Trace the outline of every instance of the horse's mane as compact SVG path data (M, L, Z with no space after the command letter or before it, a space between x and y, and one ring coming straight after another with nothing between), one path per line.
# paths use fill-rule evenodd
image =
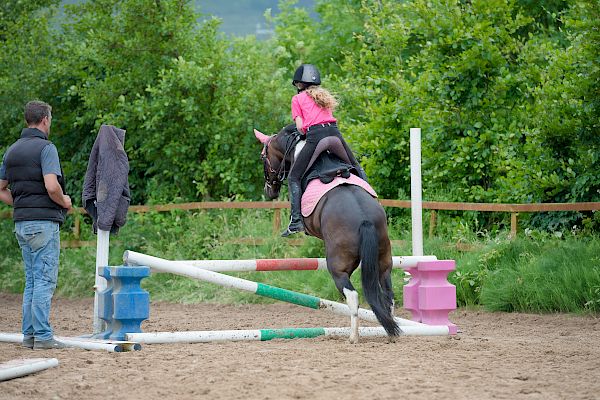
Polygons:
M275 135L275 139L280 150L284 153L286 148L288 144L288 140L291 140L292 136L297 133L297 129L295 123L290 124L285 126Z
M297 132L296 124L295 123L291 123L291 124L284 126L278 134L278 135L287 136L294 134L296 132Z

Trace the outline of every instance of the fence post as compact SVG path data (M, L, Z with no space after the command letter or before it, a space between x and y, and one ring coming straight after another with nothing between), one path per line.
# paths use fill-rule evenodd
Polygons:
M432 208L430 216L429 233L429 238L431 239L433 236L435 231L437 216L436 210L433 210Z
M74 216L75 217L74 224L73 232L74 234L75 240L79 240L80 238L80 215L77 211Z
M517 219L518 213L513 212L512 214L511 212L511 230L510 237L511 239L515 239L517 235L517 227L518 223Z
M276 237L279 232L281 224L281 209L277 208L275 210L274 208L273 228L273 233Z

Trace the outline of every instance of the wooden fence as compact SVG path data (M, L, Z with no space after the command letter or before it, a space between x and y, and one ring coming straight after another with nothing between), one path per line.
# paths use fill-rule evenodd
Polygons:
M511 237L516 237L518 230L518 213L525 213L568 211L600 211L600 202L564 203L544 203L522 204L492 203L471 203L424 201L422 208L431 210L429 228L429 237L434 236L437 219L437 212L441 210L456 211L501 212L511 213ZM277 201L248 201L246 202L199 202L159 205L135 205L129 207L129 213L162 212L177 210L228 209L269 209L274 210L273 217L273 233L277 235L281 227L281 209L289 208L289 202ZM84 208L74 208L71 212L75 217L73 233L76 240L65 243L65 247L76 247L88 245L95 245L95 242L79 242L81 214L85 214ZM411 208L411 200L399 200L379 199L381 206L393 208ZM255 239L239 239L239 242L245 244L258 244ZM0 218L10 218L13 212L7 211L0 214ZM303 240L287 240L289 244L301 243Z

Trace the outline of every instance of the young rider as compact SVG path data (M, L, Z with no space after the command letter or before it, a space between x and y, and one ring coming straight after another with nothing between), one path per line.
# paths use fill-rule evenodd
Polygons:
M334 96L321 86L320 72L313 64L303 64L295 72L292 83L298 89L298 94L293 97L291 102L292 116L298 130L306 135L306 143L298 156L294 161L293 165L288 177L288 186L291 205L291 216L288 228L282 233L283 237L304 231L301 213L301 179L320 140L329 136L335 136L340 139L348 155L350 162L357 170L362 178L366 180L366 176L356 160L353 154L337 127L333 112L337 106L337 102Z

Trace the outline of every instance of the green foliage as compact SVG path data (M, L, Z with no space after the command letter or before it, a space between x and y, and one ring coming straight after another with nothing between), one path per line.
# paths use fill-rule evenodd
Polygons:
M229 49L223 48L225 42L220 42L217 49L207 49L207 57L202 57L197 61L174 60L174 68L163 73L158 84L147 89L151 96L137 103L140 109L145 111L143 128L151 134L143 148L144 156L149 162L146 174L152 177L148 190L153 200L167 201L179 197L183 199L237 197L255 197L262 187L259 159L260 146L251 132L254 127L268 131L277 131L285 122L283 101L277 89L281 86L281 71L268 69L270 50L251 39L233 41ZM257 73L266 75L256 79ZM266 63L258 70L254 67ZM217 60L216 54L220 54L221 59Z
M278 60L281 66L289 69L287 75L289 79L292 75L294 70L300 63L310 63L315 64L328 74L342 73L342 62L345 54L359 49L355 36L363 30L364 17L361 11L361 1L353 0L322 0L316 2L315 10L319 15L319 20L311 19L309 9L299 6L297 0L283 0L278 3L281 11L277 16L268 15L269 21L275 24L275 35L274 40L278 47Z
M600 283L600 241L596 240L569 241L558 248L554 242L538 243L516 244L502 255L502 269L496 264L496 269L482 286L481 301L491 310L497 311L570 312L585 311L596 312L600 311L599 291Z
M44 76L44 90L49 93L44 99L53 105L55 118L51 139L57 144L67 179L67 191L75 199L79 198L89 153L100 124L111 124L127 129L125 145L130 161L130 183L134 203L184 201L215 198L251 198L261 194L261 171L258 157L260 146L252 134L253 127L268 131L277 131L287 120L289 99L278 89L282 86L284 70L277 69L271 45L251 39L226 39L217 32L218 20L208 20L199 25L189 1L175 0L156 2L152 0L103 0L66 6L67 17L59 32L53 32L54 45L47 39L53 62L44 64L46 72L40 75L41 68L28 71L32 77ZM10 117L2 118L1 122L10 121L6 131L15 131L2 145L9 145L16 136L15 120L22 119L22 105L41 84L28 86L22 83L35 80L25 77L20 82L2 74L1 78L17 87L29 88L27 92L6 99ZM44 31L39 29L27 35L43 35Z
M201 101L200 107L211 99L206 97L206 85L192 86L198 82L203 82L215 72L209 56L221 52L215 31L216 23L211 20L196 30L196 16L187 1L166 1L158 3L150 0L117 1L105 0L74 5L67 9L72 18L64 26L64 55L70 62L56 74L61 86L68 82L67 91L61 99L74 113L64 110L67 123L61 136L56 140L72 143L82 142L73 139L82 138L85 145L67 149L67 159L74 159L71 172L76 176L82 176L87 165L82 161L86 159L100 124L111 124L127 129L126 150L131 161L130 182L135 202L146 202L150 191L157 186L155 176L166 171L177 171L182 166L169 163L181 153L171 142L173 138L186 139L185 129L177 126L186 110L182 103L194 100ZM185 93L169 102L163 100L161 110L151 106L155 86L177 72L188 73L181 65L185 59L203 59L198 68L202 72L190 85L190 89L198 89L202 97L195 99ZM195 194L190 176L183 192L174 192L170 200L182 195ZM190 137L189 144L180 149L194 161L195 152L190 152L190 146L202 146ZM181 186L177 178L167 174L161 178L169 182L169 188ZM155 123L166 115L165 123L173 127L167 132L161 132L163 126ZM81 181L69 189L76 193L80 190ZM72 71L83 71L79 76ZM169 167L160 164L164 160ZM171 113L175 107L178 113Z
M409 192L409 127L423 127L423 154L424 194L433 200L440 191L451 195L445 200L487 202L540 202L597 201L600 188L598 181L598 98L598 3L590 1L564 1L540 2L504 0L461 2L414 1L349 2L339 19L325 1L316 7L322 20L306 23L306 13L291 6L294 2L284 2L288 7L278 19L277 39L285 50L282 65L293 64L294 60L318 60L331 75L330 84L341 97L340 124L353 147L359 151L372 183L383 197L395 197ZM572 213L560 228L582 221L588 215ZM548 226L554 222L542 216L532 221L538 226ZM342 32L346 42L340 41L337 34L321 34L327 32Z
M423 128L423 187L426 200L493 202L550 202L599 201L600 195L599 88L600 8L595 0L555 0L541 3L528 0L453 1L332 0L315 2L316 19L295 0L281 0L279 14L268 17L275 27L275 36L267 42L227 37L218 33L219 20L200 18L190 0L105 0L78 2L67 6L61 22L51 22L58 2L11 0L0 5L0 89L1 151L15 140L22 125L22 106L34 97L47 101L55 108L51 139L57 144L67 179L67 191L77 201L91 148L100 124L114 124L127 130L125 143L130 162L130 182L134 203L261 198L260 144L252 137L252 127L271 134L289 121L289 103L294 91L289 83L293 70L302 62L316 63L322 71L325 85L342 101L337 114L343 134L356 152L381 198L406 198L409 191L409 127ZM530 227L561 231L585 224L590 232L600 229L593 213L550 213L521 219ZM484 214L465 224L479 231L496 231L506 223L503 216Z
M531 23L531 19L517 12L509 2L430 3L425 1L403 2L384 2L386 6L379 12L370 8L361 53L347 56L346 69L349 83L345 83L346 93L351 90L353 97L363 98L362 105L370 113L363 113L360 127L349 133L364 138L370 158L367 162L368 172L374 171L378 183L392 196L399 186L408 190L408 128L415 125L423 128L424 187L428 190L450 186L465 201L482 201L498 200L499 182L514 157L514 148L521 136L517 132L523 125L512 111L527 99L517 95L535 75L525 68L520 57L525 42L516 32ZM401 161L397 167L390 163L396 160Z
M600 8L597 2L587 1L575 5L570 13L565 15L564 24L567 32L566 38L569 42L566 48L554 48L549 55L549 64L542 74L542 83L535 93L536 101L532 110L534 115L532 135L527 148L536 164L533 169L531 179L539 199L558 202L585 201L598 201L600 197L600 177L597 172L600 168L600 96Z
M0 129L3 133L0 137L0 151L17 139L24 122L23 113L23 107L27 101L35 99L48 100L51 96L47 90L47 84L52 74L48 67L55 58L56 48L54 42L54 36L50 28L50 20L55 11L55 6L59 0L46 1L36 0L7 0L0 3L0 46L2 50L0 54Z

